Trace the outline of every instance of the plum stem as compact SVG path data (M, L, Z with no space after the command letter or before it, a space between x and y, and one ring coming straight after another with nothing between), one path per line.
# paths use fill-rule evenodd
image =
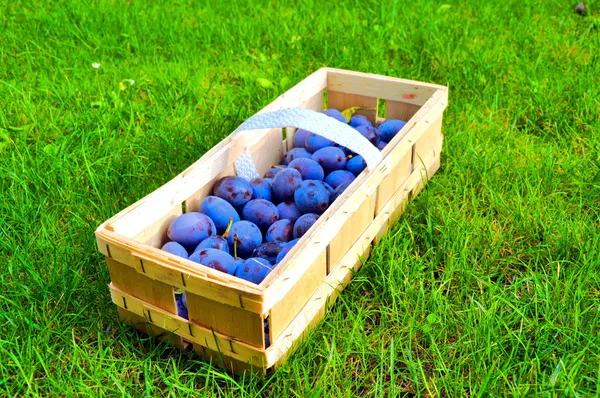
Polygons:
M283 170L286 168L278 165L272 165L269 167L274 168L276 168L282 170Z
M234 242L233 246L234 254L234 258L236 259L238 258L237 253L237 245L239 241L238 235L236 234L234 234L233 241Z
M231 218L229 218L228 225L225 231L222 236L223 238L227 238L229 235L230 230L233 223L233 219Z

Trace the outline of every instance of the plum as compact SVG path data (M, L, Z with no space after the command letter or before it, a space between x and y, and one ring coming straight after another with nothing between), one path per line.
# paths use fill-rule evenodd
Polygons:
M245 261L243 265L239 266L236 270L235 275L240 278L251 282L256 284L260 284L269 273L271 272L272 268L271 264L265 260L261 258L250 258Z
M240 177L227 176L218 180L213 187L213 195L225 200L235 207L241 207L251 200L253 191L248 181Z
M349 123L351 127L355 128L362 125L365 125L373 127L373 126L370 120L366 117L362 115L356 115L352 116Z
M189 212L181 215L172 222L168 228L167 233L170 240L178 242L180 244L188 250L192 249L198 245L203 240L210 236L214 235L217 231L214 223L210 217L199 212Z
M337 197L341 195L344 191L352 182L353 181L348 181L350 182L345 182L339 185L334 192L331 202L333 203L337 198Z
M315 162L319 163L326 173L336 170L344 169L346 162L348 158L342 149L334 146L327 146L317 150L313 153L312 158Z
M295 245L299 240L300 239L294 239L283 246L282 250L279 253L276 258L275 264L278 264L287 254Z
M338 110L334 108L330 108L325 110L324 109L323 114L324 114L346 124L348 123L344 115Z
M380 141L377 146L379 150L383 150L387 144L388 143L384 141Z
M319 216L318 214L308 213L302 216L295 222L294 227L293 233L294 239L298 239L302 237L314 224L318 220Z
M355 156L354 156L346 162L346 170L350 171L352 173L356 176L358 176L366 167L366 163L361 155L357 155Z
M272 200L272 179L268 178L255 178L250 181L250 185L253 191L252 195L252 199L264 199L269 201Z
M216 196L208 196L202 201L199 212L205 214L212 219L216 227L216 230L218 234L224 233L228 226L230 217L235 222L240 221L240 216L233 206L225 200Z
M279 214L279 219L282 220L286 219L291 221L293 223L303 214L298 208L294 202L289 201L287 202L283 202L277 205L277 207ZM333 189L332 191L331 193L333 193Z
M310 151L309 153L305 148L292 148L292 149L285 153L283 158L283 162L287 165L289 165L289 163L295 159L306 158L310 159L312 155Z
M380 139L379 133L377 129L371 126L363 125L361 125L355 128L361 135L362 135L366 138L375 146L379 145Z
M267 230L271 225L279 219L279 214L276 206L270 201L263 199L253 199L244 206L242 213L245 220L253 222L256 225L263 231Z
M324 176L325 176L323 168L319 164L313 160L309 158L299 158L294 160L289 163L288 168L293 168L300 172L303 180L323 180Z
M267 242L275 241L276 242L288 242L293 239L293 228L294 222L287 219L283 219L277 221L270 226L266 233L265 240Z
M333 195L334 191L333 187L332 187L327 183L323 181L319 181L328 191L330 195Z
M182 293L175 293L175 297L176 301L178 315L183 318L188 319L189 319L187 305L186 293L184 292Z
M280 202L293 200L295 190L302 180L302 177L299 171L291 168L283 170L277 174L273 180L273 193L276 200Z
M388 119L379 124L377 127L380 137L380 139L386 142L390 142L406 124L404 121L396 119Z
M295 133L293 142L293 146L296 148L304 148L305 146L306 138L307 136L310 132L306 130L301 129L297 129Z
M221 250L209 248L207 249L203 249L190 255L189 260L202 264L213 269L233 275L237 266L234 258L229 254Z
M230 253L228 243L226 239L222 236L215 235L205 239L195 248L194 252L209 248L221 250L229 254Z
M246 220L236 222L232 226L227 240L231 251L233 251L235 257L245 257L251 254L254 249L262 243L262 234L259 228L253 223Z
M278 173L286 168L286 165L279 165L275 166L271 166L271 167L267 173L265 174L265 178L271 179L275 179L274 178Z
M295 202L298 208L304 213L309 213L322 214L328 208L330 196L329 192L320 181L307 180L301 183L296 190L294 196Z
M343 183L348 182L352 182L355 178L354 174L347 170L337 170L332 172L326 177L325 182L329 184L334 190Z
M188 253L186 249L180 244L174 241L171 241L162 246L161 250L168 252L186 259L188 258Z
M209 237L205 239L195 248L194 252L204 249L211 248L226 251L224 252L230 253L228 243L226 239L229 233L231 227L234 221L233 218L230 218L228 224L227 228L222 235L214 235Z
M325 147L332 146L334 142L324 137L317 135L313 133L309 133L306 138L305 146L308 151L312 153L320 149Z
M271 263L274 263L279 253L282 249L285 246L286 242L280 242L272 241L263 243L254 250L251 257L263 258Z

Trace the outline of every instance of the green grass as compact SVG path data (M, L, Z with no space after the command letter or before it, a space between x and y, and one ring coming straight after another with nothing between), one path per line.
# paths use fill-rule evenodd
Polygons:
M145 395L400 396L588 396L600 393L600 88L599 13L583 18L571 12L575 4L561 1L458 1L436 2L350 1L248 2L146 1L0 1L0 371L0 396ZM194 357L137 334L119 322L108 291L109 273L95 245L94 230L101 222L171 179L275 97L323 65L449 85L451 98L442 127L446 136L441 169L380 244L331 311L283 367L266 379L233 378ZM258 78L268 79L271 88L258 84ZM593 13L599 5L588 1Z

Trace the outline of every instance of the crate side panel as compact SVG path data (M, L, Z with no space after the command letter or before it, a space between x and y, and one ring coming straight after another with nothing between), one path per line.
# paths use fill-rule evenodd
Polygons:
M263 325L262 316L258 314L247 311L243 309L220 303L188 292L187 297L188 313L190 321L202 326L232 337L245 343L258 347L264 347Z
M402 120L406 122L412 118L419 110L422 106L403 102L390 100L386 102L386 119L397 119Z
M377 216L383 207L389 201L392 196L408 177L410 175L411 169L412 153L408 152L393 166L391 171L381 182L378 188L376 211Z
M336 264L354 244L367 228L373 220L374 216L375 202L375 194L365 198L360 206L352 214L348 213L348 218L331 242L329 246L329 262L330 268Z
M165 243L169 241L167 234L167 231L170 225L176 218L182 214L182 208L180 204L174 207L166 214L151 225L146 229L134 237L133 240L156 248L161 248Z
M112 283L121 290L130 294L133 296L171 313L177 314L176 302L174 297L173 286L158 280L154 280L137 272L135 268L131 267L108 258L107 261Z
M261 364L254 364L251 360L249 363L225 355L221 352L215 351L198 344L194 344L194 351L207 363L211 364L216 367L229 371L239 376L250 373L258 375L264 375L266 370Z
M336 91L351 94L356 94L371 97L414 104L419 106L425 104L441 86L430 85L425 83L374 75L346 71L332 70L328 70L327 77L327 87L328 91Z
M442 115L433 121L422 136L417 141L414 146L413 153L413 169L418 167L421 163L423 158L428 155L440 139L441 135Z
M419 176L419 181L411 191L411 196L416 196L424 187L426 183L437 170L439 169L441 160L441 156L440 156L443 144L443 136L438 137L438 142L434 146L432 150L428 155L424 157L422 162L420 162L413 172ZM435 159L433 163L429 164L426 159L433 157Z
M204 279L193 276L186 272L177 271L172 269L163 267L159 264L147 259L143 260L145 274L150 278L165 282L170 285L219 302L225 304L236 307L242 307L249 311L257 313L262 313L262 304L255 295L247 294L241 291L233 289L227 286L223 286Z
M169 331L151 323L145 318L121 307L117 307L119 318L120 320L129 325L134 327L147 335L155 337L166 343L184 350L184 343L181 337Z
M98 236L96 236L98 250L106 257L118 262L132 266L133 266L133 259L132 255L130 251L124 248L118 246L105 240Z
M366 108L374 108L372 109L366 109L357 111L356 114L365 116L373 123L375 123L377 115L378 99L375 97L371 97L355 94L351 94L330 90L328 93L328 107L337 109L341 111L348 108L356 106Z
M270 338L273 342L290 323L304 306L325 278L326 274L326 254L324 250L306 271L303 275L297 277L297 281L290 291L278 302L274 305L270 312L269 318L270 322Z

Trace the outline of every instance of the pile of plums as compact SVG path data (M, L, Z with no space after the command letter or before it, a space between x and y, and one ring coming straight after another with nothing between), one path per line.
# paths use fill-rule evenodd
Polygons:
M299 129L294 136L294 147L285 153L280 165L272 166L263 178L256 178L250 181L234 176L223 177L216 182L211 196L207 196L201 204L199 211L184 213L172 222L167 232L170 241L163 246L162 250L257 284L265 278L336 199L367 166L361 156L321 136ZM325 114L351 126L381 150L406 124L400 120L385 120L375 127L366 117L359 115L352 116L348 122L343 114L335 109L326 109ZM178 300L179 307L185 309L185 295Z

